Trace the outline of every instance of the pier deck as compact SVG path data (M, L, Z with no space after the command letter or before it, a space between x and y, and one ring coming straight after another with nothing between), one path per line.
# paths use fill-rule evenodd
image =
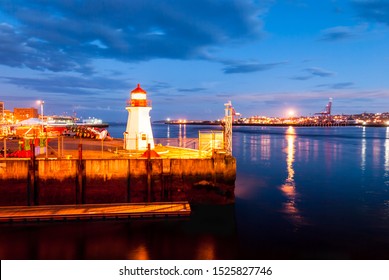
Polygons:
M190 204L187 202L160 202L156 203L134 203L112 204L95 204L73 205L55 205L33 206L12 206L0 207L0 222L17 222L40 221L75 220L98 219L117 219L122 218L126 219L133 218L174 217L180 217L189 216L191 212Z

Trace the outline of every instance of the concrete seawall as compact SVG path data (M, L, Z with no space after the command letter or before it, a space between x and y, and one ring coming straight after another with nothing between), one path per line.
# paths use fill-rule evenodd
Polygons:
M8 159L0 160L0 206L81 204L108 203L182 201L186 200L193 204L229 204L234 202L234 192L236 173L236 160L232 157L220 155L212 158L190 159L155 158L147 159L66 159L50 160Z

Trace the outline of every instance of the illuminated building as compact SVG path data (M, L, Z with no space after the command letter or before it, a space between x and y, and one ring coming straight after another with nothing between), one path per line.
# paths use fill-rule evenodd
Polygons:
M154 147L154 142L149 113L152 108L150 100L147 100L147 95L146 91L141 88L139 84L132 92L131 90L131 99L127 103L126 109L128 112L128 118L126 130L124 134L124 150L146 150L149 143L152 150Z
M25 120L31 118L38 118L38 110L35 108L14 108L14 118L19 121Z

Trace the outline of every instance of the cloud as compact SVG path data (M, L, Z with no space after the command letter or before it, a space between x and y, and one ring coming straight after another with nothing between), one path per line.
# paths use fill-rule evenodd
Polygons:
M193 88L182 88L178 89L178 92L200 92L206 90L206 88L200 87L197 87Z
M328 77L336 75L334 74L336 73L332 72L322 69L322 68L313 67L311 68L307 68L304 70L313 76L324 77Z
M27 67L35 70L64 71L73 71L91 75L94 71L90 66L91 59L98 58L113 59L128 62L144 61L159 58L182 59L197 59L206 57L207 49L221 46L246 42L259 39L262 33L262 23L259 17L263 11L264 6L253 1L245 1L241 2L231 1L224 2L207 0L187 1L166 0L130 1L125 0L107 1L84 0L81 5L79 1L20 0L0 4L0 9L12 22L0 24L0 63L12 67Z
M145 84L144 86L142 85L141 85L147 92L154 93L158 92L160 96L161 91L163 91L167 89L171 89L172 87L169 83L158 81L151 81L153 82L149 85Z
M290 79L303 81L306 80L313 78L313 76L311 75L305 75L303 76L296 76L290 77Z
M331 28L326 29L322 31L319 40L323 41L332 42L342 41L345 40L359 37L365 33L367 29L367 25L365 24L361 24L363 25L353 26L339 26Z
M330 42L343 40L351 38L355 36L355 32L349 27L341 26L337 26L339 27L335 27L327 29L322 31L319 39L323 41L330 41Z
M315 77L330 77L335 75L335 73L321 68L315 67L309 67L311 68L306 68L302 70L307 73L309 74L307 74L298 76L294 76L289 79L304 81L305 80L311 79Z
M217 94L214 96L218 97L223 98L230 98L233 96L230 94Z
M91 74L92 70L88 64L87 59L77 55L69 56L64 52L58 49L44 41L39 40L35 38L29 37L19 31L12 25L1 23L0 26L0 62L1 64L13 67L26 67L35 70L47 70L55 72L64 71L75 71L87 74Z
M113 79L102 77L91 77L87 78L83 77L63 76L48 76L44 78L23 78L2 76L0 79L10 84L16 85L16 86L35 91L48 93L84 96L91 96L96 95L109 89L110 91L127 89L131 86L127 82L117 79Z
M386 0L359 0L355 1L356 0L352 1L352 3L359 15L359 16L367 20L382 23L389 25L389 2Z
M264 71L272 69L277 66L284 64L285 64L285 62L267 63L249 62L251 63L231 63L224 68L223 71L226 74L246 73L250 73L255 72Z
M317 87L327 88L332 89L347 89L351 88L356 84L352 82L339 82L341 83L337 83L325 84L317 85Z

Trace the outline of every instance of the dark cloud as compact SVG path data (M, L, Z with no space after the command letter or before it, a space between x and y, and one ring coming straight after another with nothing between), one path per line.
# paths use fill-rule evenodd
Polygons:
M294 76L289 79L304 81L304 80L308 80L315 77L330 77L335 75L335 73L333 72L328 71L321 68L316 67L312 67L310 68L306 68L302 70L307 73L309 73L306 75Z
M102 77L95 77L87 78L83 77L61 76L48 76L44 78L26 78L10 77L2 76L0 79L8 83L27 89L39 92L52 93L58 93L70 95L86 96L90 95L92 96L101 93L106 93L106 89L113 90L127 90L130 86L128 83L122 80L111 79Z
M324 30L321 35L319 39L323 41L330 41L330 42L343 40L351 38L356 36L354 29L353 31L350 27L338 26L340 27L336 27Z
M281 106L284 102L285 101L275 100L266 100L262 102L268 106L272 107L276 107Z
M284 62L270 63L263 63L265 64L254 62L256 63L231 63L223 69L224 73L227 74L246 73L250 73L255 72L264 71L272 69L277 66L284 64L286 63Z
M259 16L262 11L262 5L249 1L213 1L209 0L183 1L166 0L130 1L125 0L107 1L86 0L81 2L74 0L63 1L41 0L2 0L0 4L0 10L13 21L0 24L0 63L14 67L26 67L37 70L64 71L75 71L87 74L91 73L90 60L94 58L105 58L126 61L140 61L158 58L187 59L205 58L208 48L221 46L232 43L240 43L258 39L261 35L261 23Z
M304 81L305 80L307 80L313 78L313 76L311 75L306 75L304 76L294 76L289 79Z
M206 90L206 88L198 87L194 87L196 88L183 88L177 90L180 92L200 92Z
M368 25L366 24L359 24L361 25L351 26L339 26L327 29L322 31L319 40L323 41L332 42L342 41L354 38L358 38L362 37L367 34L368 29L367 31Z
M16 28L9 24L1 23L0 26L0 62L1 64L13 67L25 67L36 70L49 70L54 72L65 71L75 71L87 74L91 74L93 70L89 67L87 59L82 57L79 55L68 56L65 52L46 42L34 38L30 38L16 29Z
M159 93L160 95L161 91L163 91L167 89L171 89L172 87L169 83L157 81L153 81L152 84L148 85L149 84L141 84L142 88L146 90L147 92L154 93Z
M315 67L310 67L312 68L307 68L303 70L309 73L314 76L323 77L328 77L336 75L334 74L336 73L332 72L319 68Z
M317 87L333 89L347 89L352 88L355 84L352 82L341 82L339 83L323 84L317 85Z
M385 0L359 0L357 1L353 0L353 5L357 11L360 17L361 17L370 21L374 21L382 23L389 25L389 1Z

